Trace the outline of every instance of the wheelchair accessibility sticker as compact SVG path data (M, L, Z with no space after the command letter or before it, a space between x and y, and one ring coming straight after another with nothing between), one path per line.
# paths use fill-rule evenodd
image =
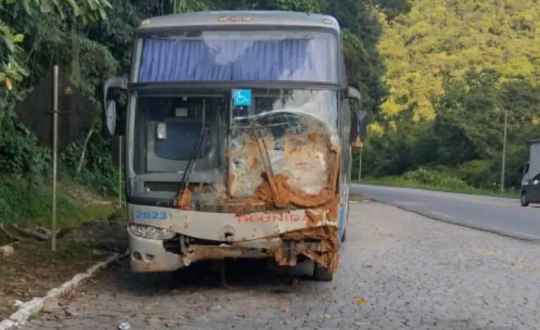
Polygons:
M243 89L241 90L233 90L233 98L234 106L251 106L252 102L252 94L251 90L247 90Z

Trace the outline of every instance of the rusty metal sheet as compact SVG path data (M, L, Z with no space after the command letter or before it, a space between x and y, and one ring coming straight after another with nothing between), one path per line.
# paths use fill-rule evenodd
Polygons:
M64 72L60 71L59 78L59 120L58 149L60 153L83 132L89 128L92 122L94 106L89 98L82 94ZM19 117L23 122L36 136L41 143L52 150L53 125L52 120L53 88L53 70L51 69L46 76L41 79L39 83L27 96L22 102L18 104L15 110Z

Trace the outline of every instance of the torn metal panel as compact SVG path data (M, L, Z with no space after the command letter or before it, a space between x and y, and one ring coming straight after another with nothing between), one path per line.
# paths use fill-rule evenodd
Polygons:
M301 195L317 196L327 187L333 174L334 164L339 153L335 134L320 118L296 112L281 112L277 111L263 114L247 120L237 120L232 129L229 155L231 164L231 171L229 181L231 185L230 189L232 198L253 198L262 185L267 184L271 194L276 186L287 186L291 192ZM267 156L269 161L267 166L265 160ZM265 145L262 151L261 145ZM279 202L273 201L280 206Z
M233 259L239 258L260 259L268 258L269 254L263 250L237 247L231 246L190 246L189 250L181 256L182 262L185 268L195 262L202 260L219 260L232 258Z
M298 249L296 252L313 260L323 267L327 268L332 274L337 269L339 262L339 257L338 252L339 246L338 233L339 231L337 227L333 226L323 226L321 227L311 228L287 233L282 235L282 239L294 241L298 246L298 241L303 243L307 242L316 241L318 244L316 249ZM275 253L276 262L280 265L285 266L288 262L288 260L284 260L283 251L279 251Z

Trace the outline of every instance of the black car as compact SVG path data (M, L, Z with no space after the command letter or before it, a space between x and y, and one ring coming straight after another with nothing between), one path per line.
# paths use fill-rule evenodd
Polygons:
M521 195L521 205L525 207L532 203L540 203L540 174L537 174L536 176L522 184Z

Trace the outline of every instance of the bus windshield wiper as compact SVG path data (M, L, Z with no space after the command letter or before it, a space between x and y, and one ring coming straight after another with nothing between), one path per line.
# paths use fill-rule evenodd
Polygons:
M264 137L262 133L262 127L258 126L251 122L251 128L257 140L260 154L264 168L266 178L268 182L273 199L276 207L282 207L279 197L279 193L276 186L274 174L266 143Z
M188 160L188 163L185 169L181 180L179 189L177 197L177 204L179 199L181 199L184 194L186 189L188 188L190 176L194 169L197 161L202 154L203 146L205 145L208 134L208 128L201 128L201 131L195 143L190 156Z

